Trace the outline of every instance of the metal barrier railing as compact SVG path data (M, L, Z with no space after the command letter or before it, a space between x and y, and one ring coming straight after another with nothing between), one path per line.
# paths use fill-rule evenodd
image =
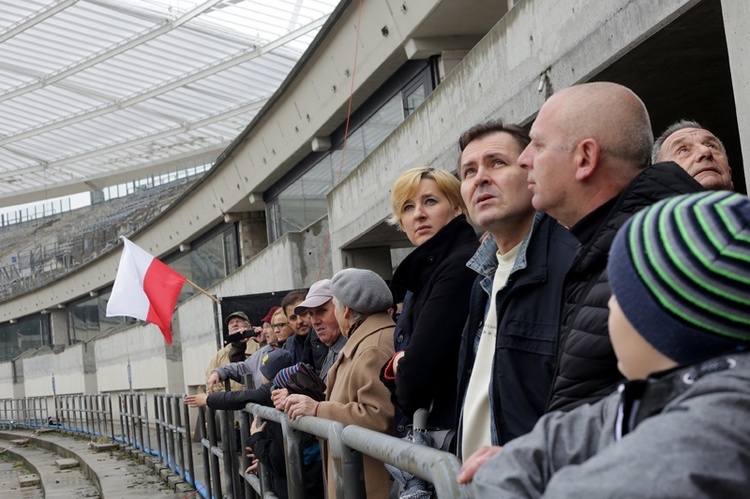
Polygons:
M8 429L13 429L17 427L28 427L39 428L50 423L50 416L48 408L48 401L47 397L27 397L22 399L0 399L0 427Z
M251 414L245 410L236 412L236 417L239 419L242 451L240 460L241 465L235 474L240 480L245 490L245 499L260 497L264 499L277 499L277 496L273 490L271 484L270 471L261 462L255 473L243 473L252 463L245 450L249 445Z
M14 429L16 423L17 417L15 406L15 399L0 399L0 429L5 429L10 430Z
M244 475L244 470L250 465L243 449L247 444L246 440L249 433L249 425L246 417L240 417L240 439L242 449L237 449L236 439L234 429L234 416L232 411L214 410L207 407L199 408L198 427L202 436L201 440L203 461L205 492L204 497L243 498L253 498L257 497L255 490L261 490L257 476L249 488L242 479ZM268 499L273 499L275 495L269 495L270 489L266 483L262 489L269 492L260 496Z
M60 432L66 434L74 434L80 436L97 436L113 438L115 434L111 398L110 394L88 395L76 394L78 395L60 395L55 397L55 417L54 422Z
M179 475L181 479L198 490L195 473L191 443L191 436L189 418L189 408L183 404L184 394L155 394L154 399L156 437L158 448L158 455L171 471Z
M147 454L154 456L186 483L200 491L203 487L196 479L191 445L188 407L183 405L184 394L155 394L154 399L155 417L153 422L158 449L152 448L147 394L138 392L119 393L121 435L117 436L113 415L112 398L109 394L89 395L59 395L54 397L54 413L49 412L47 397L29 397L21 399L0 399L0 429L12 430L19 427L54 428L64 435L103 437L123 443Z
M0 399L0 429L4 429L13 430L19 417L16 407L16 401L13 399Z
M55 397L55 418L49 414L47 397L30 397L22 399L0 399L0 428L56 426L62 433L109 437L155 457L186 483L195 488L204 499L276 498L266 468L261 464L256 473L243 473L250 463L244 452L249 437L250 419L255 415L281 425L285 448L288 495L290 499L305 498L304 464L302 442L303 434L307 433L326 440L332 461L333 481L326 486L335 488L336 496L357 499L366 497L362 456L367 455L413 474L433 484L438 498L469 498L467 489L456 482L461 463L454 455L424 446L418 445L354 425L345 426L338 422L309 416L290 421L285 414L269 407L249 403L243 411L215 411L207 407L199 409L198 423L203 451L204 484L197 480L192 451L189 408L183 404L184 394L154 394L154 421L149 421L148 396L144 393L119 393L121 437L116 437L110 395L68 395ZM235 441L234 419L239 422L240 450ZM155 431L158 450L151 447L151 422Z
M344 426L339 422L312 417L302 417L295 421L289 420L286 415L272 408L249 403L244 411L281 424L286 448L287 479L289 499L305 498L302 476L302 451L299 438L295 431L309 433L327 440L328 450L332 456L334 483L327 486L336 488L336 496L356 499L366 497L362 470L362 453L406 471L432 483L439 498L459 498L470 497L466 488L458 485L457 478L461 464L455 455L425 446L410 443L394 437L353 425ZM254 484L245 477L247 483Z
M151 446L151 438L149 430L148 403L148 398L146 393L140 392L119 393L121 434L123 443L131 446L135 449L139 449L150 454ZM144 438L144 426L146 429Z

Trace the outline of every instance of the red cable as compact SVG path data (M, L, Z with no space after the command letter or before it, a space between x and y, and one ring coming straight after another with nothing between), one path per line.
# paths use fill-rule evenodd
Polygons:
M363 0L359 0L358 14L353 65L351 79L350 91L345 129L340 165L335 186L340 183L343 169L349 132L350 121L351 117L353 97L354 84L356 73L357 61L359 42L359 36L361 24L361 17ZM318 269L316 281L320 280L326 255L328 251L330 239L330 230L327 232L326 239Z

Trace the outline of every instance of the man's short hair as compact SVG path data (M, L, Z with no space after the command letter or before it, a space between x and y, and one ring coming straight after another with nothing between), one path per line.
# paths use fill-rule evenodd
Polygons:
M524 150L530 142L528 131L523 127L513 124L504 124L503 121L499 120L491 120L474 126L465 131L459 138L459 148L462 153L467 145L475 140L480 139L491 134L502 132L511 135L518 145L520 150ZM460 170L460 157L459 159L459 172Z
M680 130L688 128L694 128L709 131L708 129L696 121L692 120L681 119L667 127L655 141L652 151L652 162L654 163L658 162L661 149L664 143L671 135ZM726 155L726 149L719 137L712 133L716 139L724 154Z
M307 289L298 289L291 291L282 299L281 306L286 316L286 310L288 306L293 305L300 302L304 300L307 294Z

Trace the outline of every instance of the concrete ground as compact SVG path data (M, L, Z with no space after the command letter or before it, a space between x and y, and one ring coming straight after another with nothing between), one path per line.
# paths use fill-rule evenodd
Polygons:
M32 472L23 466L23 462L10 456L4 456L0 458L0 497L11 499L35 499L44 497L41 485L22 488L20 483L19 478Z
M26 445L12 442L28 437L31 431L0 431L0 448L7 449L3 454L9 458L5 461L0 461L1 480L0 497L19 498L44 497L48 498L95 497L132 499L158 499L196 497L191 488L173 476L167 481L168 474L145 464L140 452L135 454L117 449L104 452L94 452L90 440L50 433L44 433L32 437ZM41 486L28 491L17 486L19 476L32 473L41 477ZM80 463L79 467L60 471L55 462L63 458L74 458ZM25 462L25 469L20 468L18 461Z

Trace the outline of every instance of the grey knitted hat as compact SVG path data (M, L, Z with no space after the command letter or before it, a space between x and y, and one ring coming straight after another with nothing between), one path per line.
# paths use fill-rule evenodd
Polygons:
M720 354L750 343L750 199L745 196L725 191L715 191L674 197L660 202L640 212L628 221L617 234L610 251L608 266L608 275L612 290L624 314L640 335L665 356L681 364L689 363Z
M372 314L378 312L386 311L393 306L393 296L384 280L373 271L353 268L343 270L334 275L331 281L331 292L338 302L358 312L365 314Z

